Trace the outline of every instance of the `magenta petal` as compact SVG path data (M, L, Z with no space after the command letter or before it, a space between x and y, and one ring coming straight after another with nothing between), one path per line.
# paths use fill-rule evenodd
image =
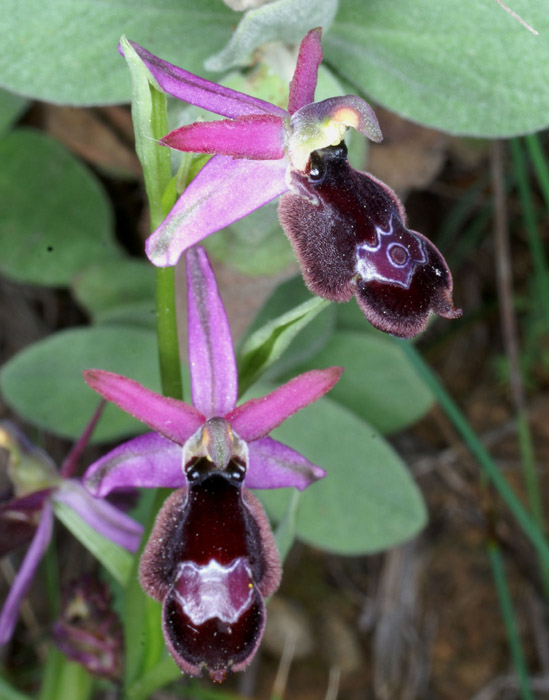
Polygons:
M193 407L181 401L162 396L144 387L135 381L120 375L103 370L91 369L83 371L84 379L91 388L108 400L114 403L131 415L150 426L154 430L169 439L181 445L204 423L204 416Z
M332 367L322 370L312 370L296 377L264 397L250 400L235 409L224 417L230 422L233 429L243 440L250 442L265 436L294 413L320 398L332 388L341 376L343 369L339 367Z
M184 251L207 236L231 224L279 196L288 190L285 176L287 163L284 159L273 161L262 161L236 160L228 156L214 156L198 174L178 200L168 216L147 240L146 252L153 265L164 267L176 264L179 258Z
M246 487L252 489L269 489L289 487L294 487L299 490L303 490L315 481L325 476L325 471L312 463L299 453L287 446L269 437L265 437L249 444L249 462L245 480Z
M51 538L53 522L53 515L51 503L46 501L37 530L27 553L11 587L3 608L0 614L0 644L5 644L12 636L18 616L20 604L28 591L41 558Z
M203 248L193 247L187 251L188 321L188 348L191 377L193 405L208 418L217 416L222 417L235 407L238 394L237 372L232 339L226 314L206 252Z
M322 28L315 28L308 32L301 42L294 75L290 84L288 110L292 114L305 105L313 102L316 87L318 71L323 56L321 42Z
M172 488L180 488L186 481L182 467L182 447L156 433L148 433L139 436L119 446L91 465L84 474L84 485L95 497L104 497L115 489L135 487L155 488L159 487Z
M87 524L106 538L132 552L137 551L143 530L142 526L127 515L103 499L93 497L85 490L81 483L75 480L65 480L54 496L54 500L66 504L84 520Z
M174 149L191 152L219 154L258 160L274 160L283 158L285 151L285 137L284 122L282 118L272 115L247 115L234 120L230 119L210 122L198 122L178 128L161 139L161 143Z
M158 83L162 90L175 97L218 114L232 118L252 114L272 114L282 117L286 116L286 111L268 102L250 96L201 78L161 59L151 53L134 42L130 42L132 46Z

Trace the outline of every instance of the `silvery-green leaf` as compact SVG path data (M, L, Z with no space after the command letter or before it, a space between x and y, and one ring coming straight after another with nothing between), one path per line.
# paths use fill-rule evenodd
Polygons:
M516 0L508 5L540 33L536 37L494 1L412 0L342 0L331 30L323 36L324 60L354 86L354 90L410 120L455 134L489 137L511 136L546 128L549 124L549 48L549 15L545 0Z
M4 0L2 4L2 50L0 54L0 85L23 95L51 102L80 105L109 104L130 101L130 80L125 62L116 49L123 34L165 59L190 71L204 75L204 59L227 42L238 16L219 0L202 0L195 2L176 0L111 0L99 3L95 0Z
M297 45L310 29L321 26L327 29L331 24L337 10L338 0L276 0L245 13L229 42L224 49L206 60L205 67L212 71L223 71L238 65L249 65L254 49L269 42L279 41L291 45Z

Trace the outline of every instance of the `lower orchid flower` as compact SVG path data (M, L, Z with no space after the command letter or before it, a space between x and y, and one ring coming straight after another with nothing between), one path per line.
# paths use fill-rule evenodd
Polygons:
M186 249L281 195L279 219L297 255L307 284L313 293L333 301L348 301L354 294L367 318L378 329L402 337L411 337L425 329L431 312L452 320L462 314L452 303L452 277L441 253L426 237L406 227L404 208L394 193L383 183L368 174L354 170L347 162L343 136L350 126L377 143L383 139L373 108L355 94L314 102L318 68L322 60L321 29L312 29L301 42L295 72L289 87L288 110L203 79L158 58L141 47L123 38L121 48L126 53L135 52L149 71L151 81L168 94L227 118L222 120L196 123L178 128L160 140L162 144L181 151L215 154L179 198L169 215L147 241L146 252L156 266L174 265Z
M59 471L46 453L30 443L15 426L7 422L0 423L0 448L7 452L8 474L13 485L14 497L0 504L0 557L29 542L29 549L15 578L0 614L0 645L10 641L18 618L20 606L30 587L41 559L52 537L54 514L57 505L62 504L69 507L87 524L106 538L132 552L137 550L142 533L141 525L103 499L92 497L77 478L68 478L73 471L78 457L87 441L97 418L94 418L67 458Z
M279 557L265 512L249 488L305 487L325 475L324 471L290 448L269 437L268 433L297 411L320 398L335 385L343 370L336 367L304 373L263 397L236 406L238 391L235 357L226 315L205 250L195 247L187 251L188 301L188 343L193 405L156 394L128 378L100 370L88 370L83 375L93 389L156 431L136 438L116 448L89 468L84 481L95 495L105 495L113 489L129 486L177 488L161 508L140 563L140 582L149 595L162 602L163 630L167 646L182 671L196 676L207 670L213 680L221 682L229 671L240 671L250 663L262 637L265 620L264 599L278 589L281 573Z
M58 648L70 659L84 666L92 676L110 679L116 682L120 681L123 671L123 635L121 622L113 607L110 591L106 583L88 574L83 574L70 582L62 593L60 613L52 628L52 636Z

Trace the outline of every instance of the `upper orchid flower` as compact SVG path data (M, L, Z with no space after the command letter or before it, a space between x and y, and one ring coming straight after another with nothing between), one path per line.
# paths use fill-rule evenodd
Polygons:
M349 126L376 142L383 140L374 110L362 99L353 95L314 102L318 68L322 60L321 29L312 29L301 42L295 72L289 87L288 110L208 81L161 60L136 44L131 44L162 91L227 118L219 121L194 123L174 130L160 142L177 150L215 154L188 187L165 220L147 241L146 252L156 266L174 265L184 250L279 196L283 195L279 212L281 223L295 250L310 291L333 301L348 301L354 293L366 317L377 328L401 337L411 337L424 329L432 311L448 319L462 315L452 304L452 277L441 254L427 238L406 228L404 208L392 190L376 179L348 166L342 137ZM346 163L336 169L329 148L337 149L338 159Z
M86 484L98 496L118 487L135 486L178 488L163 505L140 563L140 580L147 593L163 603L163 630L169 650L182 670L196 676L205 668L214 680L222 681L228 670L239 671L248 665L260 641L265 621L264 598L274 593L280 581L280 562L263 508L248 489L292 486L302 490L325 473L298 453L266 435L295 412L324 395L337 382L342 370L336 367L304 373L261 399L252 399L237 407L237 372L229 326L205 251L195 247L187 251L188 301L188 342L193 406L155 393L127 378L97 369L84 372L86 381L96 391L157 431L124 443L87 469Z
M66 478L72 473L77 459L88 439L95 420L91 424L70 453L59 471L47 454L30 443L14 425L4 422L0 424L0 446L8 452L8 472L13 485L14 497L0 505L0 557L30 541L30 546L11 588L0 615L0 644L6 643L12 637L21 603L28 592L41 558L49 544L52 534L54 511L58 503L67 505L91 527L108 539L133 552L137 550L142 532L142 526L103 499L92 497L78 479Z

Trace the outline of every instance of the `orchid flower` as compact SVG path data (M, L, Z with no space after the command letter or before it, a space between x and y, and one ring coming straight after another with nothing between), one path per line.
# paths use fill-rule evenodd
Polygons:
M271 438L267 434L295 412L320 398L335 385L343 370L336 367L304 373L265 396L236 406L238 392L236 364L227 317L204 249L195 246L187 251L188 305L188 343L193 405L158 395L130 379L101 370L89 370L84 373L87 383L97 392L152 428L155 432L139 436L118 447L90 467L84 480L94 495L104 495L116 488L129 486L178 488L162 506L140 563L140 582L148 594L163 603L163 630L168 649L183 672L196 676L206 669L214 681L223 681L228 670L240 671L250 663L261 638L265 622L264 599L277 589L281 573L279 558L266 515L249 488L306 487L325 473L292 449Z
M404 209L394 192L382 182L349 166L343 141L345 131L351 126L375 142L383 140L375 113L363 99L351 94L314 103L318 69L322 59L321 28L311 30L301 42L295 72L289 87L288 110L278 106L202 79L157 57L130 41L125 50L134 50L150 72L151 79L163 92L227 118L211 122L200 122L178 128L160 140L162 144L181 151L214 154L177 201L171 212L146 242L146 253L156 266L174 265L186 249L281 195L279 218L301 265L305 281L313 293L333 301L348 301L354 294L367 319L377 328L400 337L411 337L424 329L432 311L446 318L458 318L462 313L452 305L452 278L442 255L427 238L407 228ZM334 152L340 165L335 167Z
M76 460L87 441L95 423L94 418L70 453L59 471L49 456L37 447L31 444L15 426L7 422L0 423L0 445L8 454L8 473L13 485L14 497L0 505L0 557L30 541L29 549L15 578L0 614L0 644L6 644L12 636L18 616L20 606L29 589L41 559L52 537L54 514L56 504L63 504L69 507L87 524L106 538L132 552L137 550L142 532L141 525L103 499L91 496L78 479L67 477L74 469Z
M60 614L52 627L52 636L58 648L70 659L83 665L93 677L103 677L115 681L120 681L123 669L123 635L121 622L113 607L109 587L101 580L88 574L83 574L70 582L62 593Z

